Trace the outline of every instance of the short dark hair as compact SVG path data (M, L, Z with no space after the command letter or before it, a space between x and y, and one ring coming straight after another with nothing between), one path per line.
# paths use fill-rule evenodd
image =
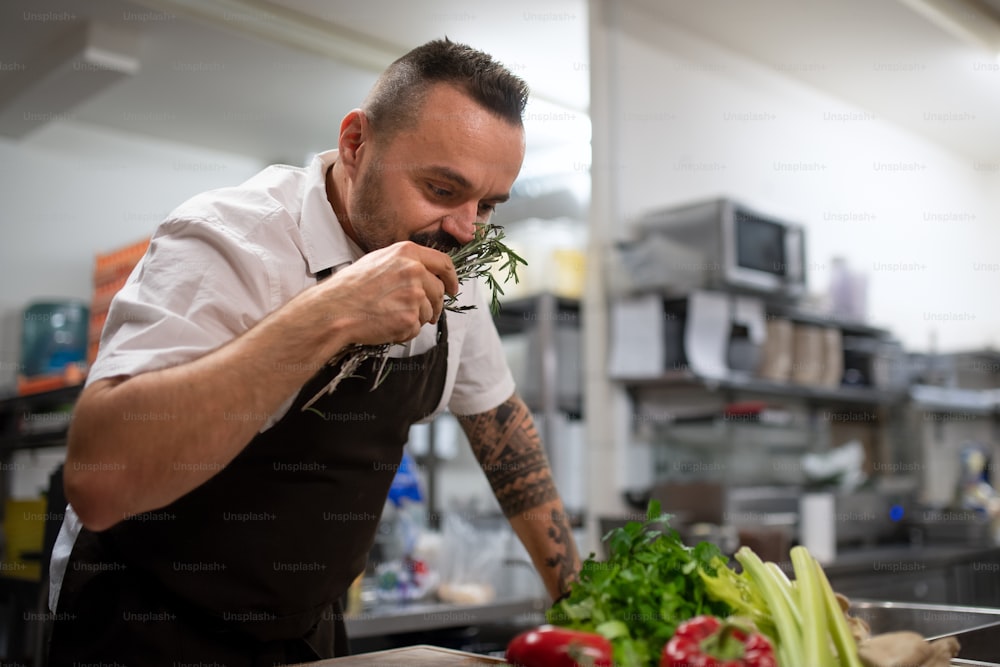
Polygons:
M484 108L516 127L523 127L523 116L529 93L527 84L488 54L463 44L445 38L431 41L412 50L395 61L382 73L369 93L362 107L373 128L390 137L400 130L415 126L426 94L434 83L447 83L457 86Z

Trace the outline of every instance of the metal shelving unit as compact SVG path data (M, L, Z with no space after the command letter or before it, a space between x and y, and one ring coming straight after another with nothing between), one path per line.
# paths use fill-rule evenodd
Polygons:
M522 397L538 419L538 428L555 477L565 483L574 475L574 459L579 456L579 451L570 449L571 441L567 429L571 422L576 429L583 416L582 371L576 376L583 363L582 326L583 308L579 299L563 297L551 292L543 292L533 296L503 301L494 321L501 336L528 334L528 382L518 387ZM568 507L577 525L582 519L575 513L583 511L583 501L578 498L579 507ZM566 364L577 364L572 369Z
M65 436L69 421L67 407L72 406L82 389L82 385L75 385L50 391L20 396L15 396L0 400L0 455L5 456L15 450L59 446L65 443ZM25 424L40 423L41 427L25 429ZM52 416L52 418L40 418L43 416Z
M908 395L906 390L884 390L866 387L842 386L838 388L824 388L732 375L724 379L702 377L688 370L667 371L659 377L643 378L622 378L616 379L632 391L640 392L644 389L668 386L680 387L701 385L709 389L741 393L800 399L817 403L884 405L900 404Z
M71 419L72 408L83 386L75 385L54 390L0 399L0 466L7 466L15 452L22 450L65 447L67 430ZM8 612L4 632L6 636L3 657L10 660L37 659L42 649L43 625L47 604L44 593L47 589L47 552L51 545L45 542L54 538L55 519L47 520L42 551L42 581L0 576L0 594ZM0 476L0 498L6 498L10 495L6 476ZM62 516L60 511L46 512L54 517Z

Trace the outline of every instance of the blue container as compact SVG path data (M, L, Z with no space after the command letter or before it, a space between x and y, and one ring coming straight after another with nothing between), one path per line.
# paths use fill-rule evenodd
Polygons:
M61 374L68 364L86 361L89 318L89 309L82 301L67 300L55 302L38 302L30 304L24 311L22 322L21 372L25 377L50 374Z

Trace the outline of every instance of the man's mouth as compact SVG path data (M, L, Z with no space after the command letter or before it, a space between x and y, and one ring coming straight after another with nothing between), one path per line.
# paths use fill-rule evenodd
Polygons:
M415 243L438 250L442 252L449 253L461 247L462 244L457 241L454 237L442 230L438 230L434 232L419 232L411 235L410 240Z

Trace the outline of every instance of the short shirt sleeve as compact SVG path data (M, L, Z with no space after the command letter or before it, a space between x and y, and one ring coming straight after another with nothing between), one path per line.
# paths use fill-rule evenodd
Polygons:
M471 415L494 409L510 397L515 392L515 383L507 362L503 346L492 317L486 297L486 288L478 282L473 285L472 301L477 307L463 313L449 314L449 321L454 321L458 318L469 318L462 323L466 328L461 350L455 383L448 407L451 412L457 415Z
M102 335L98 356L88 374L88 382L115 376L131 376L188 362L200 357L246 331L277 306L278 287L261 248L215 221L198 219L169 219L161 225L151 241L148 251L112 302Z

